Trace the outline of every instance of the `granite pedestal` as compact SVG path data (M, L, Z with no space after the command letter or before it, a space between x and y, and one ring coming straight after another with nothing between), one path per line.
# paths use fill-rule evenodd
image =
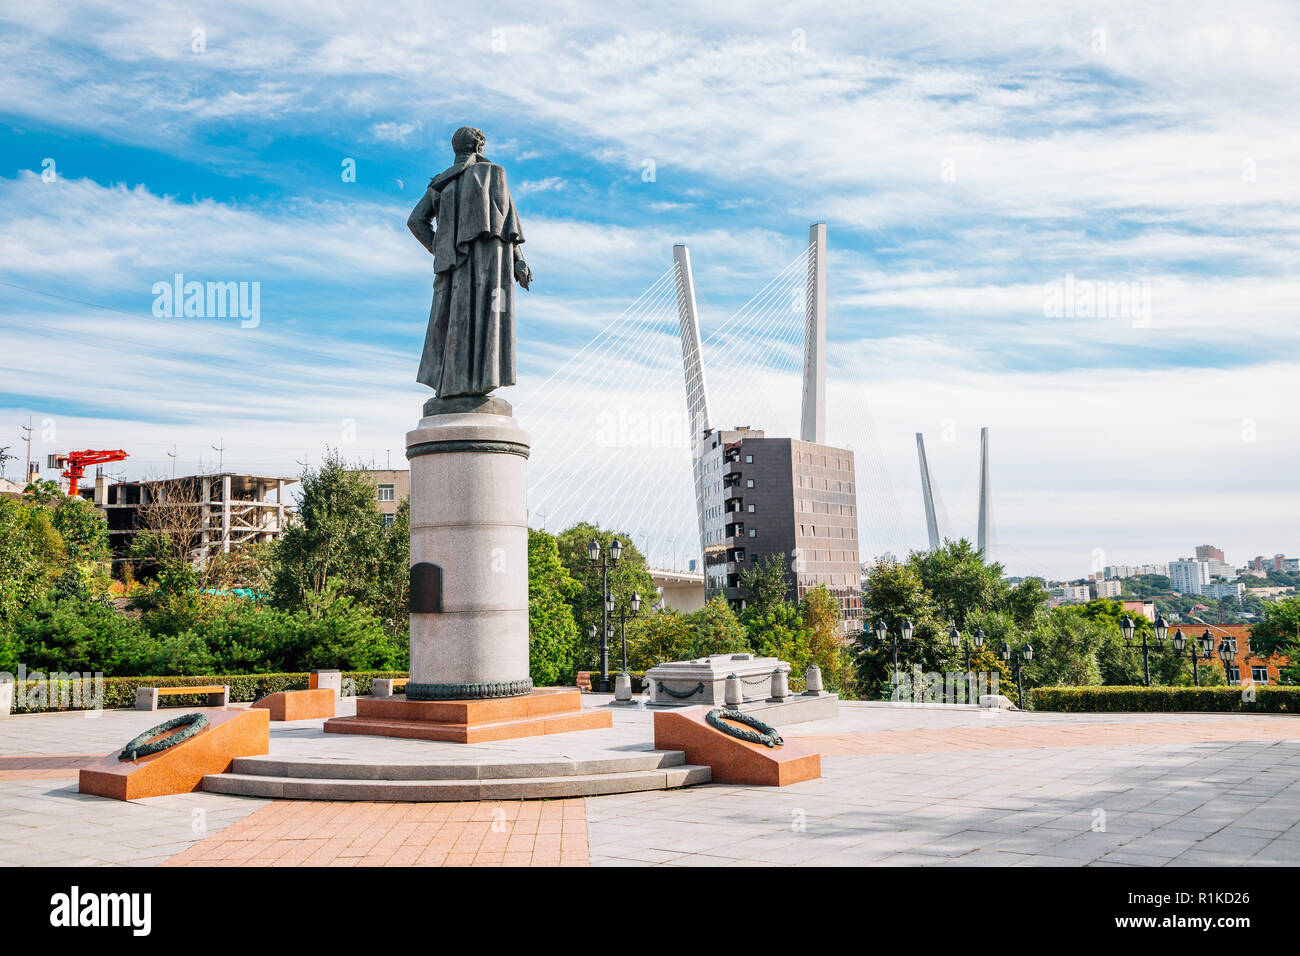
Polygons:
M523 696L533 691L529 673L527 517L525 471L530 439L513 418L509 404L498 398L431 400L418 427L407 434L407 456L410 462L411 648L410 680L405 689L408 700L447 700Z
M525 470L530 438L513 419L508 402L490 397L430 399L418 428L407 434L407 456L410 462L410 676L401 695L358 699L356 716L330 719L323 726L327 733L376 735L468 743L611 727L609 712L583 709L579 693L533 688L529 670L528 547Z

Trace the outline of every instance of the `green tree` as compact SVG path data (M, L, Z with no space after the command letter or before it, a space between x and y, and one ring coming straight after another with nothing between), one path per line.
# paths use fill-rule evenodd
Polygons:
M762 614L748 607L743 619L749 636L749 642L755 653L761 656L775 657L791 664L791 680L801 679L808 665L812 661L811 638L806 625L805 616L797 605L783 601Z
M799 677L805 674L808 664L815 664L820 668L825 686L852 697L856 690L852 653L841 639L841 604L823 584L809 591L800 604L804 632L808 635L808 661L796 670L792 660L792 671Z
M910 563L882 561L870 568L864 594L864 607L867 627L854 637L855 667L859 696L865 699L887 699L892 691L893 637L899 634L904 621L911 621L914 638L899 645L899 664L901 671L917 667L926 672L956 670L958 656L948 643L948 625L939 607L926 589L916 568ZM877 642L872 628L877 619L884 622L890 635L884 643Z
M671 610L641 616L628 624L629 668L635 671L645 671L661 663L691 659L695 654L695 635L691 622L677 611Z
M59 582L60 591L69 595L87 598L99 596L107 592L111 577L111 555L107 522L101 512L85 499L63 496L53 506L52 522L64 543L66 555L66 569Z
M36 479L29 482L24 489L24 498L37 504L49 505L63 495L57 482L49 479Z
M372 605L375 612L394 639L409 640L410 522L409 499L403 499L398 505L392 525L382 530L378 571L374 583Z
M770 556L758 566L740 571L739 584L747 593L745 615L766 616L780 606L786 604L791 585L787 577L786 556L783 552Z
M0 622L12 622L23 607L44 594L67 570L67 548L54 523L51 509L34 504L28 498L20 499L0 496Z
M276 544L273 578L273 599L278 606L291 610L319 604L327 593L350 597L363 604L374 604L381 589L380 579L384 564L385 529L376 502L377 488L367 473L349 468L335 450L328 451L318 470L309 468L303 472L297 517L282 534Z
M1131 599L1149 599L1156 596L1167 597L1171 593L1170 578L1164 575L1135 575L1122 580L1121 588L1122 596Z
M999 693L1018 703L1013 666L1002 658L1001 649L1004 644L1010 645L1013 650L1017 649L1031 637L1020 624L1013 610L987 610L974 612L967 619L967 627L963 634L963 648L958 649L963 656L962 667L964 667L964 645L971 644L971 669L978 674L991 675L997 673ZM972 636L977 629L982 629L986 634L983 649L974 647Z
M582 586L572 577L560 559L558 543L555 537L544 532L528 529L530 676L536 686L570 686L576 679L576 656L579 646L579 634L571 604Z
M1264 604L1262 612L1262 619L1251 628L1250 646L1253 653L1262 656L1285 654L1294 658L1300 655L1300 597L1291 597Z
M964 630L966 625L966 615L973 611L1000 609L1005 606L1009 589L1002 579L1003 569L999 563L986 564L982 554L965 538L955 541L946 539L942 546L932 551L913 552L906 563L916 572L923 587L929 594L941 618L956 623L957 627Z
M1050 594L1041 578L1029 577L1012 586L1007 593L1005 601L1005 608L1019 628L1026 629L1031 628L1048 609L1050 600Z
M603 554L607 555L613 539L617 537L622 545L621 559L609 569L609 589L615 600L615 609L629 607L632 593L640 594L644 608L655 601L656 591L645 557L631 544L629 536L613 531L603 530L590 523L582 522L574 525L557 535L558 555L571 576L580 586L570 601L574 617L582 637L578 654L578 669L588 669L595 666L599 658L600 628L602 621L602 580L599 563L593 563L588 556L587 545L593 538L600 543ZM593 624L599 631L594 642L585 637Z
M693 632L693 652L690 657L701 657L720 654L747 653L750 649L747 634L729 603L722 596L715 596L699 610L687 616Z
M154 649L155 642L142 622L117 612L107 601L45 595L29 604L15 622L9 639L0 650L0 671L14 672L20 662L30 670L92 672L101 671L110 676L139 674Z

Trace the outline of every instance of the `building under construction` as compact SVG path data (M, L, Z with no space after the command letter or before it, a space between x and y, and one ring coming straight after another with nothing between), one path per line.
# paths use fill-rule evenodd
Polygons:
M211 556L274 539L284 530L291 507L286 499L285 488L299 479L228 473L161 479L109 483L101 476L97 478L93 501L106 515L113 554L118 558L128 555L133 537L143 531L162 531L191 541L195 562L202 564Z

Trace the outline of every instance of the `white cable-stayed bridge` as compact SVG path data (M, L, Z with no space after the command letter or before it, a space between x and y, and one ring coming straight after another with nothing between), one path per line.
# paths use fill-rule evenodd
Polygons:
M622 312L517 404L516 416L533 437L529 481L530 524L556 533L582 520L624 533L658 568L686 570L700 558L701 544L693 461L694 443L705 428L751 426L774 436L802 437L853 450L856 467L860 559L868 561L888 552L902 556L924 542L910 539L873 425L863 381L863 363L848 346L826 342L825 225L814 225L810 242L735 312L707 328L698 321L694 279L686 246L675 247L672 264Z

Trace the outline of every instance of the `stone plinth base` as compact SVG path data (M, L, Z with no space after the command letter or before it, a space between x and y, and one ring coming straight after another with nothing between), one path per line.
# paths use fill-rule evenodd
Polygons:
M452 701L412 701L403 696L357 699L357 716L334 718L325 722L324 732L412 738L461 743L474 743L612 727L612 715L606 710L583 710L579 691L536 689L530 695L504 698Z
M272 721L290 721L334 717L336 690L329 687L314 689L276 692L252 704L252 708L269 710Z
M704 718L711 708L700 707L673 711L654 712L654 745L657 750L681 750L690 764L710 766L713 782L751 785L784 786L820 777L820 755L794 741L772 748L733 737L709 725ZM736 723L738 730L753 730Z
M196 735L168 749L133 761L119 760L117 751L79 772L79 792L126 800L191 792L200 789L204 776L224 773L237 757L265 755L269 753L269 714L267 710L235 709L203 709L199 711L208 719L208 726Z

